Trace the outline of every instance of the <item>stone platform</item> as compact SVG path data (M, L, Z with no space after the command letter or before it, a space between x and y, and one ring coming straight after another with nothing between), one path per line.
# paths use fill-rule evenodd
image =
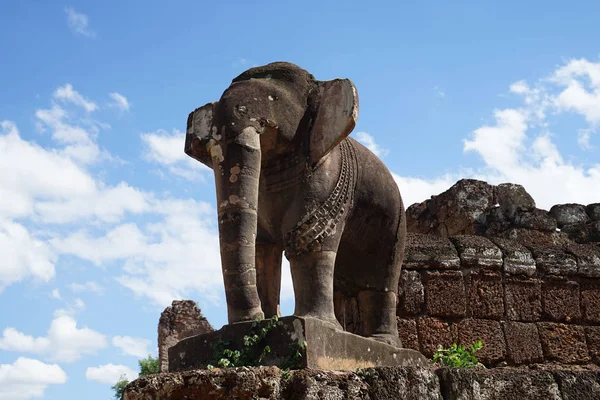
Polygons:
M399 348L370 339L346 332L337 330L330 324L314 318L303 318L291 316L280 319L277 326L269 331L262 346L269 344L270 352L260 361L262 365L296 369L306 368L326 370L340 370L353 371L357 369L379 366L404 366L427 367L430 363L422 354L414 350ZM169 349L169 371L172 372L206 368L208 364L215 364L215 348L226 347L231 350L243 350L244 336L258 331L268 325L269 319L256 323L251 322L226 325L217 331L199 335L185 339Z

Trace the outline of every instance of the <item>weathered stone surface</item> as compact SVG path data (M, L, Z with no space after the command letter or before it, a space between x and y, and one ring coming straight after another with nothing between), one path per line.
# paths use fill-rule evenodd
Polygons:
M542 399L549 400L562 400L558 385L550 372L540 371L520 371L499 369L493 370L444 369L438 370L438 374L444 395L444 399L453 400L491 400L495 399L510 400Z
M594 203L586 206L586 211L589 217L592 221L600 221L600 203Z
M589 222L589 217L586 211L586 207L579 204L570 203L564 204L554 205L550 210L549 214L556 220L558 228L561 228L566 225Z
M420 351L419 339L418 337L416 320L412 319L408 319L397 317L398 334L402 344L402 347Z
M593 362L600 365L600 326L585 326L585 333L586 341L588 346L588 350Z
M168 349L183 339L189 337L213 331L214 329L202 314L195 302L190 300L174 300L172 305L166 308L161 314L158 326L158 351L159 355L160 371L164 372L168 371Z
M570 244L566 246L567 252L576 258L578 275L593 278L600 278L600 247L587 244L584 245L580 244Z
M297 362L299 368L307 368L341 370L353 370L360 368L379 366L387 366L428 365L428 361L419 353L413 350L399 348L371 339L335 329L333 325L312 317L292 317L281 318L277 326L267 333L264 344L269 346L271 351L261 360L264 365L284 366L289 358L291 352L300 351L303 355ZM169 371L173 372L198 368L204 368L214 360L214 343L229 343L230 350L243 350L245 335L251 334L253 322L226 325L217 331L185 339L169 349ZM268 319L258 323L256 330L267 324ZM305 340L306 346L300 346ZM260 356L260 350L256 356Z
M482 220L481 233L483 236L490 237L496 236L506 230L511 226L511 221L505 214L503 210L500 206L495 206L485 212L480 218Z
M477 357L480 362L487 366L496 364L506 358L506 345L503 332L500 323L497 321L478 319L465 319L458 323L458 343L464 345L469 346L479 340L483 341L483 348L477 352Z
M503 325L507 348L508 361L515 365L539 363L543 361L543 352L536 323L525 323L506 321Z
M483 213L495 205L494 192L494 187L485 182L471 179L462 179L446 191L422 203L413 205L406 210L407 222L407 228L409 232L434 234L445 237L463 234L476 234L479 229L480 219Z
M481 273L475 273L471 275L469 290L468 315L476 318L502 319L504 313L504 296L502 278L499 273L492 273L485 272Z
M501 250L503 254L503 270L507 273L515 275L521 274L528 276L533 276L536 271L536 266L535 261L529 249L515 241L503 238L490 238Z
M426 306L427 314L431 316L454 317L464 317L466 314L466 294L463 275L460 271L447 271L443 272L427 272L426 277L426 285L427 291Z
M382 367L367 369L358 372L368 387L368 399L374 399L433 400L442 400L438 378L434 371L420 368L415 368ZM312 398L326 398L321 396L317 397ZM345 399L352 397L342 397Z
M523 278L515 276L513 277L506 277L505 282L505 296L506 314L508 319L515 321L534 322L539 320L541 315L541 282L536 279Z
M567 234L569 238L573 241L577 243L587 243L594 240L594 231L592 223L585 223L576 223L562 226L562 233Z
M521 212L517 213L514 217L513 223L515 227L545 232L554 232L557 226L556 221L551 217L547 211L539 209L534 209L533 211Z
M531 211L535 209L536 205L534 199L526 191L523 186L517 184L505 183L506 184L501 184L496 187L496 200L500 207L508 218L512 219L516 212Z
M403 268L414 269L460 269L460 259L455 248L447 238L442 238L437 236L414 233L408 233L407 236L405 250L405 256Z
M453 342L450 327L447 323L437 318L424 317L417 319L417 327L420 339L421 351L426 357L431 358L440 345L444 347L449 347Z
M575 258L566 252L562 247L556 246L528 246L531 251L536 262L537 269L545 274L566 276L576 274L577 270L577 264Z
M416 271L404 270L401 274L399 293L400 303L396 313L399 315L418 315L422 312L424 304L424 288L421 279L421 275Z
M579 305L580 301L579 283L562 278L554 278L548 277L542 285L542 309L544 319L551 321L562 322L575 322L580 319L581 313Z
M545 359L556 361L567 364L582 363L589 361L590 359L587 348L584 330L582 326L560 324L556 323L537 323Z
M503 263L502 253L500 249L488 239L480 236L460 235L449 238L456 247L463 267L476 267L490 269L500 269Z
M555 371L551 371L559 386L562 397L563 400L595 400L600 399L600 375L598 372L586 371L564 371L559 370Z
M522 228L511 228L495 236L497 236L516 241L526 246L545 246L549 245L554 246L564 245L572 242L564 232L548 232Z
M581 283L580 291L581 295L581 308L582 318L584 322L594 324L600 324L600 282L593 280L586 280Z

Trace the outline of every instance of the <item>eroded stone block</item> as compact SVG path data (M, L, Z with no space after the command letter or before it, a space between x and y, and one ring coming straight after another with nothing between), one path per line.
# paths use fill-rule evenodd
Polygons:
M503 263L502 253L498 247L488 239L481 236L462 235L451 237L450 239L457 249L463 267L472 267L488 269L500 269Z
M416 271L404 270L401 274L399 293L400 300L397 314L403 316L418 315L422 312L424 304L424 288L421 279L421 275Z
M468 347L480 339L483 343L483 347L476 355L479 361L485 365L494 365L506 358L506 345L503 332L500 323L496 321L480 319L465 319L458 323L459 343Z
M579 284L576 282L558 278L552 279L548 277L542 285L542 307L544 318L551 321L562 322L574 322L579 320L581 316L580 305L580 297Z
M426 306L427 314L431 316L454 317L464 317L466 314L466 294L463 275L458 271L446 271L444 272L428 272L426 275L426 287L427 291L426 302Z
M453 340L449 324L437 318L424 317L417 319L417 327L420 339L421 351L426 357L431 358L440 345L444 347L449 347L453 342Z
M420 347L419 342L417 331L417 325L415 319L408 319L397 317L398 334L402 344L402 347L420 351Z
M600 373L596 371L564 371L559 370L555 371L551 371L559 386L563 400L595 400L600 399Z
M590 360L586 343L584 328L582 326L561 324L557 323L537 323L544 354L546 360L556 361L567 364L573 364L584 363Z
M567 204L563 204L555 205L551 208L549 213L552 217L556 219L557 225L559 229L566 225L589 222L589 217L586 211L586 206L579 204L569 203Z
M502 279L500 273L479 273L471 275L469 290L469 302L468 307L469 315L475 318L501 319L504 314L504 297Z
M505 300L507 319L515 321L533 322L539 320L541 315L541 283L538 279L523 278L515 276L513 277L506 277L505 282Z
M585 326L585 333L588 350L593 362L600 365L600 326Z
M460 269L460 259L455 248L449 240L438 236L413 233L408 233L406 240L404 264L403 268L412 269Z
M506 321L503 325L507 348L507 353L509 362L516 365L538 363L543 361L543 352L536 323L525 323Z
M567 276L576 274L577 270L577 264L575 258L566 252L562 247L550 245L541 246L539 245L530 245L529 248L532 252L538 270L546 274Z
M596 280L590 280L588 281L583 281L580 288L581 298L581 308L582 318L584 322L595 324L600 324L600 283Z
M536 264L530 250L516 241L502 238L490 238L501 250L503 254L503 269L505 273L516 275L520 274L528 276L533 276L536 271Z
M579 276L594 278L600 278L600 248L589 244L571 244L566 246L566 251L575 257L577 264L577 271Z

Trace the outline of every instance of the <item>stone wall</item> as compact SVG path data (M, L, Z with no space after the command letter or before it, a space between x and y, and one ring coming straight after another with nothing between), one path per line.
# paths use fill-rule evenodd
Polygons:
M487 366L531 364L549 362L572 364L600 363L600 248L597 244L527 245L504 238L486 238L481 236L461 235L446 238L438 236L408 233L405 259L399 287L398 320L400 336L405 347L420 350L426 357L432 357L438 345L448 346L455 342L467 345L481 339L485 346L478 354L480 360Z

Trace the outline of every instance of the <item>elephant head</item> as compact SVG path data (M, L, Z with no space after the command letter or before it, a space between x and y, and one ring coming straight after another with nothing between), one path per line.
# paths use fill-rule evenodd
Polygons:
M257 229L257 214L261 168L268 165L271 159L293 155L305 159L307 166L316 165L354 129L358 113L358 98L356 88L350 80L340 79L317 81L311 74L292 64L278 62L250 69L233 80L218 102L210 103L193 111L188 117L185 153L213 169L216 183L220 247L229 323L250 320L263 315L256 285L255 244Z

